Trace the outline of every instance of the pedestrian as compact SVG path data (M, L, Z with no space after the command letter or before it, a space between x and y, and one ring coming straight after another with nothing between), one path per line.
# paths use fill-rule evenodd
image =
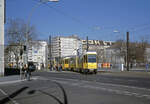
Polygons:
M58 71L58 65L56 65L56 71Z
M20 66L20 77L22 81L24 74L23 68L24 70L23 65L23 63L21 63Z
M60 68L57 70L62 71L62 65L60 63L58 68Z
M26 63L22 69L23 79L26 79L27 77L27 66Z
M53 65L53 70L56 71L56 65Z
M53 66L54 65L50 64L50 70L53 71Z
M112 64L110 64L110 69L112 69Z
M60 68L62 72L62 64L60 64Z
M33 63L28 63L27 74L27 80L30 81L31 76L31 72L33 69Z
M42 70L44 70L44 64L42 62Z
M133 65L131 62L130 67L132 70Z
M146 63L146 70L147 72L149 68L149 64L147 63Z

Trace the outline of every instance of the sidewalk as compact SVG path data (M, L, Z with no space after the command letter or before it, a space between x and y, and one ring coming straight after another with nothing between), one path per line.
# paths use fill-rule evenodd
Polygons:
M111 68L113 69L107 68L98 68L98 71L101 72L122 72L122 70L119 68ZM150 72L150 69L146 70L145 68L130 68L129 71L132 72ZM125 67L123 70L124 71L127 71Z
M8 76L0 77L0 85L3 84L8 84L20 82L23 80L20 79L20 75L10 75L12 76Z
M19 82L26 81L26 79L21 80L20 75L10 75L12 76L8 76L0 77L0 85L6 84L10 84ZM39 78L38 77L31 77L31 80L35 80Z
M108 75L114 76L118 76L122 77L120 76L125 77L135 77L146 78L150 78L150 72L140 71L117 71L119 72L113 71L106 71L104 72L99 72L99 74Z

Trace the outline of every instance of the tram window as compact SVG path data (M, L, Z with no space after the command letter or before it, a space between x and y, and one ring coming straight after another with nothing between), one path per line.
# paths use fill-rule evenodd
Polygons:
M68 64L68 60L69 59L65 60L65 64Z
M95 61L96 63L96 55L88 55L88 62L94 63Z

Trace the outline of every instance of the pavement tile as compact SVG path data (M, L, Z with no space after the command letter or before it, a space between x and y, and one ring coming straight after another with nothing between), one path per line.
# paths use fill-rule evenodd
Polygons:
M15 75L13 76L8 76L0 77L0 82L12 81L16 80L20 80L20 76L19 75Z

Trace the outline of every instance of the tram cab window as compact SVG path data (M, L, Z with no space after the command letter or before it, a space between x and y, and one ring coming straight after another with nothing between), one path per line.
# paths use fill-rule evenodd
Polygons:
M65 60L65 64L68 64L68 60L69 59Z
M88 62L95 63L96 61L96 55L88 55Z

